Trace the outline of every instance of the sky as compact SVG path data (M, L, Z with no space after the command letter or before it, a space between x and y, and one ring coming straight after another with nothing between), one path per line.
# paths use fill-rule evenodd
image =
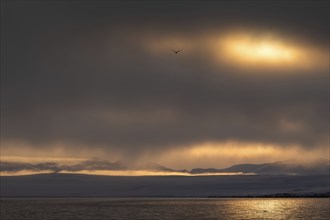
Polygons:
M329 159L329 1L138 1L15 1L1 1L1 160L12 160L85 159L95 158L133 163L154 162L173 168L215 167L220 168L239 163L261 163L294 159L304 163L322 158ZM182 50L175 55L172 50Z

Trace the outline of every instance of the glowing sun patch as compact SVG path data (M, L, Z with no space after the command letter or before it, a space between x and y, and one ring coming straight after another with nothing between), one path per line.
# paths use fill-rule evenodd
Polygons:
M223 43L227 56L240 62L255 64L280 64L287 63L287 64L295 62L298 52L292 48L287 46L282 43L274 41L261 39L257 40L246 38L232 38L227 40Z

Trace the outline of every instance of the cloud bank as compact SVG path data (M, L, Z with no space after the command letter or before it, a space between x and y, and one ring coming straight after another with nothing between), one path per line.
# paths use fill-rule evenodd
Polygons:
M251 143L275 146L284 151L294 145L306 153L315 151L328 153L329 135L329 39L327 2L264 3L260 2L238 3L221 2L191 3L189 9L183 11L184 3L169 3L165 2L149 3L118 2L110 3L101 2L77 4L69 1L60 3L48 2L27 3L15 2L5 3L2 29L4 49L1 58L5 65L1 73L1 128L2 149L10 155L30 148L44 155L59 149L61 156L111 155L115 158L123 157L132 160L149 153L160 155L193 146L201 146L205 143L218 143L220 151L224 147L230 149L229 145L219 144L234 140L241 146ZM266 61L250 63L246 62L249 53L272 59ZM282 50L296 55L294 61L283 59ZM240 45L237 56L230 53L232 45ZM181 53L173 54L170 49L182 49ZM281 14L274 14L274 8L281 8Z

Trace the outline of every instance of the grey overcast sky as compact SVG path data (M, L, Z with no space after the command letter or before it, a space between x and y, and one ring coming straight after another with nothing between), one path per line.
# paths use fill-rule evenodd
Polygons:
M112 160L155 160L169 166L177 167L214 166L220 167L236 162L261 162L299 157L303 160L329 155L329 1L104 1L73 1L1 1L1 156L40 157L100 157ZM183 50L175 55L171 49Z

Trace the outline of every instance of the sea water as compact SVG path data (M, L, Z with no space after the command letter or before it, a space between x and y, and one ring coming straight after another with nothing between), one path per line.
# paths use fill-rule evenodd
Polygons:
M266 198L222 199L138 199L84 198L51 198L53 199L28 198L20 199L16 198L14 199L1 199L1 219L4 220L63 220L99 220L103 219L116 220L194 220L229 219L330 219L330 200L327 198L300 198L270 199Z

